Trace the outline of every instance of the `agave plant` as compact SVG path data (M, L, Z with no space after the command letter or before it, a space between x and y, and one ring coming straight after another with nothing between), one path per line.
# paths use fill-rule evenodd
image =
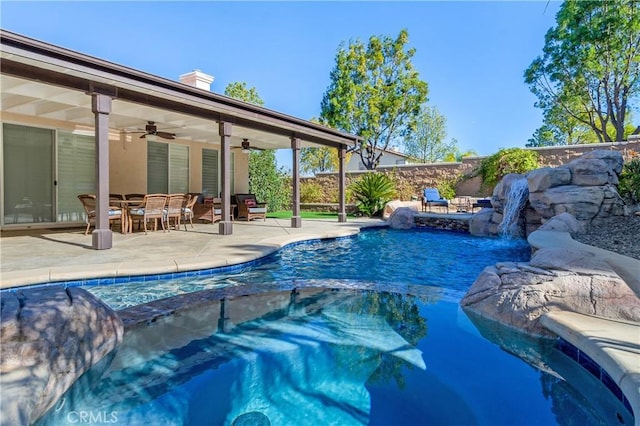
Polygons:
M395 188L392 179L386 175L379 173L366 173L354 182L350 187L353 197L360 212L370 217L380 214L386 203L392 200L395 196Z

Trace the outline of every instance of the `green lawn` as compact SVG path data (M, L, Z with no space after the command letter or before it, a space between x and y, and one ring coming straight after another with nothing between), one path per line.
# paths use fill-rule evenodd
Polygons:
M337 219L338 215L337 213L327 212L319 212L301 211L301 218L306 219L326 219L335 218ZM292 211L278 211L276 212L270 212L266 214L268 218L286 219L292 217ZM354 217L351 215L346 215L349 217Z

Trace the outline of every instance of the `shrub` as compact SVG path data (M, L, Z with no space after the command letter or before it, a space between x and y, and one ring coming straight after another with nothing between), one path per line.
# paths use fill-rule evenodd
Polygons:
M249 159L249 191L254 194L259 201L268 203L268 211L278 211L291 205L291 179L283 168L278 169L274 150L266 150L258 152L251 152Z
M640 158L635 158L624 164L623 169L620 175L618 189L621 196L625 199L630 201L635 204L640 203Z
M389 178L392 180L395 190L395 197L400 200L405 201L411 200L411 197L415 195L415 190L408 181L399 177L394 171L388 174Z
M317 182L311 181L301 182L300 189L300 199L302 203L318 203L322 202L323 198L323 193L322 188Z
M512 173L522 174L539 167L538 160L539 156L537 152L520 148L500 149L497 153L482 159L479 167L479 173L483 181L483 185L494 186L506 175Z
M444 180L438 183L436 186L441 197L450 200L456 197L456 191L455 186L458 180L452 179Z
M330 201L328 202L334 203L338 203L339 201L339 188L333 188L328 191L328 193L326 199ZM350 186L345 187L345 203L349 204L353 202L353 200Z
M370 217L380 214L386 203L390 201L394 198L395 194L394 184L390 177L380 173L370 172L363 175L350 185L350 189L360 212Z

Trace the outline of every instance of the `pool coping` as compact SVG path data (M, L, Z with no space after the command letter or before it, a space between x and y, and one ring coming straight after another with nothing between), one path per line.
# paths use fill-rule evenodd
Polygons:
M541 319L542 325L559 337L583 352L611 377L627 399L634 416L636 426L640 426L640 343L640 323L616 320L577 313L576 312L555 310L544 314ZM636 295L640 295L640 260L625 256L575 241L568 232L539 230L529 234L528 241L533 248L561 248L592 253L607 262L618 275L623 279ZM607 385L601 376L597 378Z
M603 318L566 311L553 311L542 315L541 324L577 349L576 356L571 357L591 373L606 386L632 413L636 419L634 424L638 425L640 413L633 411L633 407L640 407L640 344L637 340L640 335L640 326L634 323ZM622 392L622 398L615 390L616 385ZM590 363L595 363L599 368L592 368ZM587 357L582 356L580 352L585 353ZM635 335L636 343L632 343ZM608 382L612 380L615 386Z

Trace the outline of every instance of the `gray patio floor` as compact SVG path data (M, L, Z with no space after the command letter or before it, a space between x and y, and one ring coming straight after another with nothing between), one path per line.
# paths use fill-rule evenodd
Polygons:
M291 228L289 219L269 219L265 221L233 222L233 235L219 235L217 224L196 223L193 229L189 226L167 232L157 231L145 233L120 234L116 229L113 233L113 248L106 250L92 250L91 245L91 234L84 236L84 229L13 231L3 232L0 241L0 288L6 288L44 282L90 278L165 273L232 265L246 262L265 256L290 243L312 239L332 238L356 234L364 226L384 226L382 220L363 218L340 223L335 220L303 220L302 228Z

